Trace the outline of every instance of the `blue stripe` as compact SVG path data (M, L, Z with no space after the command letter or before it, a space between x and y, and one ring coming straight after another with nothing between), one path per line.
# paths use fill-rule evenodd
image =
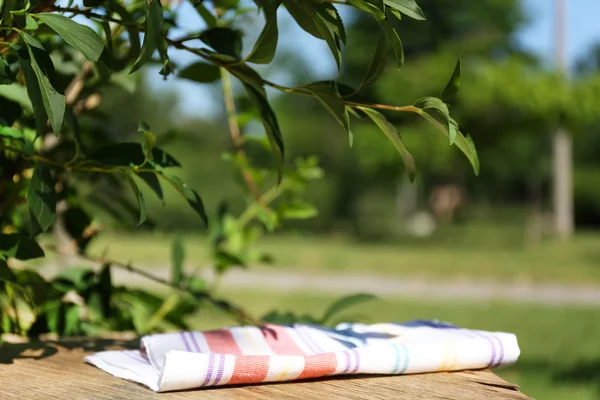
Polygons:
M398 372L400 365L400 361L401 357L399 349L399 345L395 344L394 346L395 356L395 362L394 367L392 371L392 374L396 374Z
M406 372L409 365L410 358L409 356L409 352L407 347L404 343L400 346L403 348L405 356L404 360L404 364L402 369L400 372L400 374L404 374Z

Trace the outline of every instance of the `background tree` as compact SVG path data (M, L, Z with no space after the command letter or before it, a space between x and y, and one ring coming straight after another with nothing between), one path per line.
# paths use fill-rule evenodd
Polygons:
M122 222L150 226L146 201L148 191L164 202L163 184L178 193L206 226L209 218L200 194L171 170L182 165L162 148L150 125L140 120L135 135L118 135L120 128L132 123L125 113L106 114L120 108L142 113L131 94L131 75L147 64L158 65L165 80L173 75L200 83L221 82L231 142L226 159L236 167L246 189L246 201L239 214L233 214L227 204L219 204L209 227L216 280L230 268L269 259L251 246L263 233L275 230L283 220L313 217L317 210L299 197L307 184L323 175L315 157L289 158L279 123L268 100L266 88L316 99L342 128L351 144L350 116L366 119L379 129L400 154L409 176L415 175L414 160L393 125L378 110L412 113L424 118L465 154L477 174L479 163L472 139L463 134L444 100L429 95L402 106L373 104L362 100L360 89L376 81L382 75L388 44L394 51L397 68L404 62L402 44L393 24L403 17L426 19L415 0L353 0L336 4L361 9L382 27L377 48L362 81L353 88L338 81L318 81L289 88L264 78L251 65L267 65L273 60L278 44L277 10L283 5L301 28L327 44L339 70L347 32L334 3L302 0L255 0L256 9L237 1L199 1L191 3L207 26L182 32L177 22L177 3L109 0L59 6L52 1L28 2L3 1L1 12L0 63L1 69L0 162L1 168L0 268L3 331L34 335L52 331L61 334L92 334L108 330L135 329L139 334L171 327L186 328L184 317L204 301L246 323L262 322L235 306L214 296L214 286L183 270L184 251L181 242L174 242L171 279L165 280L124 262L88 254L87 248L110 216ZM19 263L45 256L42 247L98 263L101 269L66 269L49 281ZM174 291L164 300L143 291L112 287L111 268L125 269L164 284ZM250 50L243 50L243 32L236 23L250 11L258 9L266 22ZM444 99L454 95L460 87L460 61L447 85L439 91ZM170 60L170 52L181 51L194 55L199 61L181 69ZM43 234L53 229L68 234L69 241L55 245L42 243ZM335 311L366 297L355 296L332 306ZM274 322L290 317L270 313L266 318ZM143 113L151 111L156 103L146 101ZM260 135L248 134L256 125L263 127ZM234 90L233 78L241 85L243 95ZM86 24L74 21L85 16ZM145 193L137 184L148 186Z

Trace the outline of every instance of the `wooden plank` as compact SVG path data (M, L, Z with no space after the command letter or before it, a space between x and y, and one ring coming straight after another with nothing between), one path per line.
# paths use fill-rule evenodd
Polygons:
M302 400L311 399L452 399L521 400L530 398L518 391L518 387L503 380L489 371L472 371L415 375L375 377L369 376L324 379L300 382L217 388L173 393L155 393L140 385L116 378L95 367L82 363L83 355L103 350L138 347L138 340L117 340L69 339L58 342L51 341L24 343L5 343L0 349L0 388L3 400L42 399L81 400L102 399L125 400L141 398L150 400L157 399L166 400L203 399L216 400L239 399L277 399L281 398Z

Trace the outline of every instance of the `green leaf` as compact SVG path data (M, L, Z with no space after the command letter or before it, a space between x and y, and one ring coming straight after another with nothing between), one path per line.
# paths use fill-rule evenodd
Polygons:
M81 312L80 310L80 306L75 304L65 304L65 310L64 319L65 323L64 328L63 335L68 336L75 335L79 333L80 329L80 316Z
M52 13L41 13L36 15L41 21L45 23L61 37L64 41L78 50L90 61L97 62L104 49L104 44L101 38L93 29L88 26L80 24L60 14Z
M454 119L450 118L450 126L455 132L456 138L455 143L460 150L466 155L472 166L475 174L479 176L480 166L478 156L475 145L470 135L464 134L458 124Z
M349 116L344 101L333 87L323 82L318 82L303 86L295 89L302 89L307 91L320 101L323 105L336 119L345 130L347 134L349 131Z
M23 75L25 79L27 94L34 116L37 137L46 134L46 125L48 118L44 105L44 101L42 97L42 93L37 78L36 74L32 66L32 62L29 53L20 52L19 55L20 64ZM19 87L16 85L11 85L11 87Z
M44 252L36 241L21 234L18 234L0 234L0 254L6 258L10 257L22 260L27 260L44 257Z
M308 2L304 0L284 0L284 3L290 14L302 29L314 36L325 41L330 49L338 67L338 71L341 70L341 43L345 42L346 36L342 20L333 5L325 3Z
M64 226L67 232L76 243L80 253L83 253L94 236L94 234L88 231L88 230L92 223L90 216L82 207L70 205L63 215Z
M447 106L443 101L438 98L432 97L425 97L420 99L415 102L415 107L419 108L427 113L434 118L441 124L443 125L448 133L450 144L453 144L456 138L456 130L451 128L449 110Z
M185 249L181 237L177 236L173 241L171 247L171 280L172 284L179 286L181 283L183 276L183 271L185 256Z
M196 277L190 277L188 285L188 289L193 293L195 294L202 293L206 290L206 281L200 278Z
M381 113L373 109L365 107L357 107L369 117L389 139L399 152L402 157L405 167L409 175L410 180L413 181L414 179L416 169L414 160L396 129Z
M147 124L142 121L140 121L138 128L138 132L142 132L144 136L144 142L142 146L144 152L145 158L145 162L153 160L153 151L156 145L156 138L154 134L150 132L150 128Z
M39 66L36 56L47 55L42 45L34 38L26 32L18 31L27 45L30 59L29 60L36 77L39 90L47 115L50 120L55 135L58 135L62 126L65 109L65 96L57 92L50 82L48 78ZM40 113L35 104L39 101L35 89L29 90L30 85L35 85L31 78L26 76L26 82L32 103L36 112L36 119L39 118ZM32 93L35 98L31 98Z
M229 68L229 72L245 84L249 85L257 91L261 93L266 96L266 92L262 81L262 77L253 69L243 62L239 64L233 65Z
M414 0L384 0L384 3L388 6L393 8L399 11L407 16L417 20L425 20L426 16L421 9Z
M10 66L6 60L1 55L0 57L0 85L8 85L12 84L15 80L15 76L10 67Z
M29 96L26 87L21 85L15 84L11 84L9 85L0 85L0 96L19 104L26 112L33 112L33 107ZM31 65L29 67L32 73L33 78L34 82L36 78L31 69ZM41 93L40 95L40 104L42 104L42 112L43 110L43 104L41 101ZM20 59L22 65L23 60ZM39 93L39 87L38 90Z
M278 171L278 182L281 182L283 170L284 152L284 145L282 136L276 116L268 102L265 91L258 90L255 86L245 83L244 84L245 88L251 101L257 110L259 114L271 146L272 151L275 155Z
M378 299L375 295L361 293L344 297L334 302L326 311L321 320L321 324L325 324L332 318L337 314L349 308L368 301L376 300Z
M175 176L170 176L163 172L162 171L161 176L171 184L188 202L188 203L192 208L201 218L205 225L208 226L208 218L202 201L200 197L195 190L191 188L179 178Z
M64 305L60 299L57 299L46 302L43 306L44 313L47 319L48 330L49 329L51 333L61 334L63 330L64 324Z
M310 3L309 5L305 5L306 2L302 0L283 0L283 3L290 14L297 24L306 32L319 39L324 39L315 21L315 11L309 7L315 3Z
M26 22L25 29L28 30L34 30L38 29L39 26L37 22L30 14L26 14Z
M101 303L102 311L104 318L109 318L112 313L111 301L112 302L113 289L111 269L111 264L104 264L101 270L98 275L98 290L100 293L101 299Z
M380 20L386 17L384 12L385 10L383 0L348 0L348 3L357 8L367 12L373 15L376 19Z
M143 180L145 181L148 186L149 186L159 199L159 200L163 201L163 192L160 183L156 174L151 172L139 172L137 175Z
M48 294L49 284L39 273L31 269L15 269L13 271L15 284L16 284L23 288L28 298L35 306L39 306L48 300Z
M278 41L277 9L280 3L280 0L265 0L263 7L266 23L257 40L253 48L244 61L260 64L269 64L273 59L276 52Z
M279 223L279 219L278 214L269 208L262 208L262 207L257 210L256 217L262 222L265 228L269 232L273 232Z
M83 268L67 268L61 270L54 278L52 281L52 285L61 292L65 293L71 290L74 290L79 293L83 292L91 288L95 283L95 274L91 269Z
M452 75L448 83L442 93L441 98L443 101L447 103L453 100L460 88L461 71L462 67L461 57L459 54L458 60Z
M119 3L112 1L110 4L110 10L118 14L121 20L126 23L124 26L128 33L129 41L129 50L127 55L127 59L131 59L139 57L140 53L140 44L139 31L136 26L136 22L133 17L126 8Z
M160 0L144 0L146 15L144 38L141 51L130 72L131 73L136 71L148 61L152 58L153 53L157 48L160 52L164 52L163 35L163 12Z
M364 78L357 91L362 87L370 85L377 81L382 74L385 68L385 64L387 52L387 41L385 35L380 35L375 51L368 68Z
M217 24L217 20L215 16L207 9L201 1L197 0L193 2L194 6L209 28L214 28Z
M211 28L204 31L200 34L199 39L214 49L217 53L230 56L238 60L241 59L242 47L242 37L239 31L230 28L222 27L214 27L216 28Z
M13 274L10 268L4 260L0 259L0 282L12 281L14 279Z
M128 142L113 144L103 147L92 153L90 159L105 166L120 167L125 167L138 166L143 164L145 160L145 153L142 145L138 143L133 143ZM152 164L163 168L172 167L179 167L182 165L169 154L156 147L152 149Z
M279 214L282 219L308 219L313 217L317 215L318 211L313 205L302 200L296 199L298 200L283 203L279 206L278 211Z
M56 212L56 195L54 189L54 182L51 175L50 170L39 164L35 168L27 190L27 200L30 211L42 230L45 231L54 223Z
M17 3L17 1L15 0L5 0L2 2L0 2L0 23L1 21L3 26L9 26L8 22L12 19L12 15L11 12Z
M139 189L134 179L126 172L125 176L135 196L139 206L140 214L138 226L142 224L146 219L146 207L144 198L143 194Z
M466 134L464 137L464 146L462 140L457 140L457 145L467 156L472 165L473 168L476 175L479 175L480 169L480 165L474 141L470 135ZM459 138L463 136L462 133L459 136ZM463 146L467 151L463 150Z
M468 135L463 135L458 126L457 122L450 118L448 124L441 123L438 119L429 113L423 110L418 110L418 114L426 119L435 127L440 131L447 136L455 135L455 139L454 143L465 155L471 164L476 175L479 175L480 165L476 149L472 138Z
M29 0L26 0L23 5L23 2L19 2L19 5L23 6L22 7L22 8L18 10L10 10L10 13L14 16L21 16L26 15L28 10L31 8L31 4ZM0 1L0 7L2 3Z
M397 61L398 69L400 69L404 63L404 52L402 42L396 30L392 27L391 23L387 20L383 20L379 22L384 29L386 36L390 42L395 55Z
M203 62L197 62L188 66L181 71L178 75L178 77L201 83L211 83L216 81L220 79L220 67L216 66L216 65Z
M0 126L0 136L7 137L13 139L23 139L23 133L20 131L14 128L5 126Z

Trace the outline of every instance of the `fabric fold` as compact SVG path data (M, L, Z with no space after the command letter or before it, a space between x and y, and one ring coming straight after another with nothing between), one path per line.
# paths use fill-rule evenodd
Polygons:
M378 374L391 375L490 368L511 364L517 361L520 351L515 334L464 329L445 323L418 320L404 323L361 324L351 323L340 324L333 329L309 325L267 325L260 327L233 327L220 330L161 334L146 336L141 339L140 350L106 351L88 356L83 360L117 377L140 383L157 392L193 389L202 389L219 386L300 380L338 375L359 374Z

